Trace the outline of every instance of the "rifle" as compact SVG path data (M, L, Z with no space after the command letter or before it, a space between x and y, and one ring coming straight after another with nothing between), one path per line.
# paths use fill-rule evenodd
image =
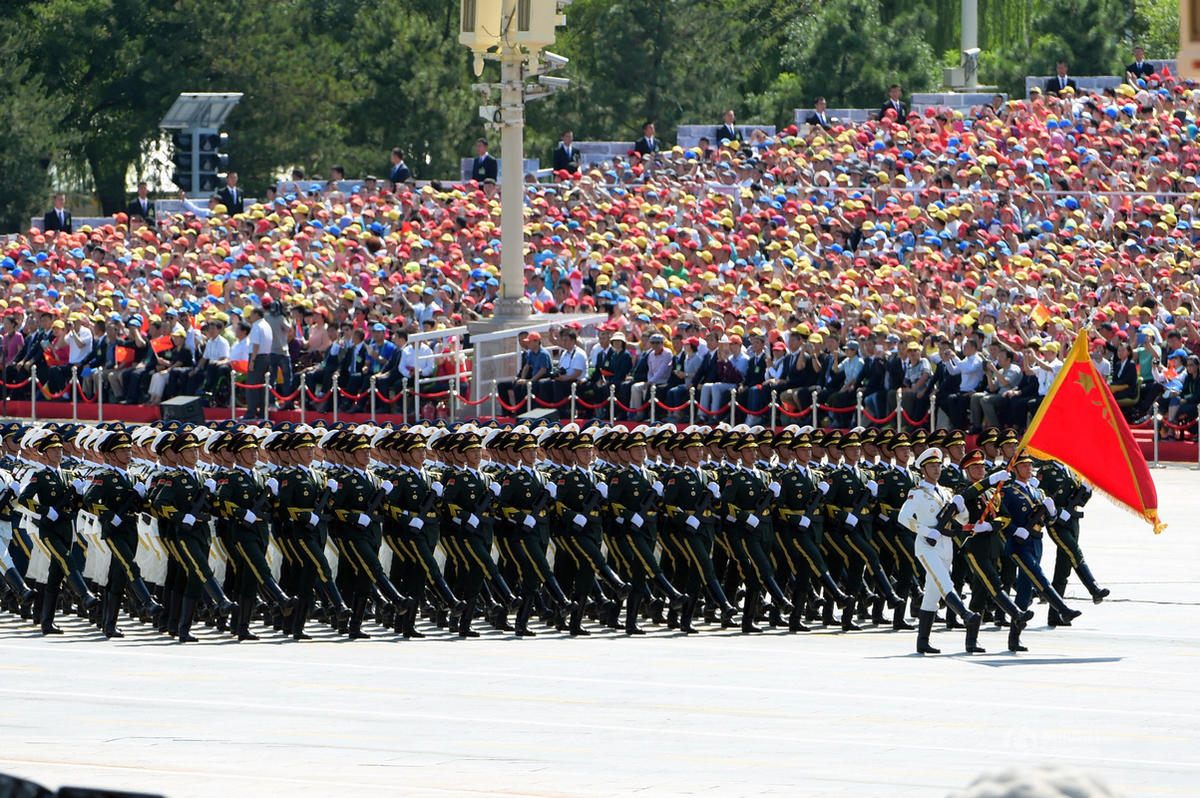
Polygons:
M1061 508L1069 511L1073 515L1078 515L1082 507L1091 498L1092 490L1085 484L1081 482L1071 493ZM0 500L0 505L2 505L2 500Z

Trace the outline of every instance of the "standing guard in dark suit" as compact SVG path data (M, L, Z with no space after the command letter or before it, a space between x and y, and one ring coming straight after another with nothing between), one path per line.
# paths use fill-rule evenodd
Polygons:
M132 198L127 207L126 212L130 220L139 219L152 228L155 223L155 215L154 202L148 197L148 185L143 181L138 183L136 196Z
M634 143L634 151L644 157L649 156L657 152L659 148L657 140L655 138L655 126L653 122L646 122L642 128L643 135Z
M393 191L402 184L407 183L412 177L410 168L405 164L403 157L403 150L399 147L393 147L391 154L391 164L389 172L389 181L392 185Z
M1068 88L1075 92L1077 91L1077 82L1068 76L1068 63L1064 60L1060 60L1056 62L1056 75L1048 79L1044 84L1044 93L1049 96L1060 97Z
M578 149L573 146L573 134L571 130L565 130L560 141L553 152L553 168L554 172L565 171L574 175L579 172L581 155Z
M488 143L486 139L480 137L476 142L476 148L477 154L472 165L471 180L481 183L495 183L498 179L498 160L488 152ZM516 168L520 168L519 158Z
M245 198L243 193L237 186L239 174L235 171L229 171L226 176L226 185L216 192L220 204L224 206L228 215L232 216L243 212Z
M901 101L901 87L897 84L891 84L888 88L888 98L881 107L879 113L880 120L887 118L890 112L894 115L895 121L899 124L907 124L908 106Z
M43 218L43 232L62 232L69 233L73 232L73 224L71 212L65 208L65 194L60 192L55 194L53 198L54 207L47 211Z
M1125 74L1128 82L1134 85L1139 78L1146 78L1155 74L1155 69L1153 65L1145 61L1145 57L1144 48L1136 45L1133 49L1134 62L1125 66Z
M740 136L737 129L734 124L734 113L732 109L724 111L722 125L717 128L714 136L713 141L720 145L725 141L733 143L740 141Z

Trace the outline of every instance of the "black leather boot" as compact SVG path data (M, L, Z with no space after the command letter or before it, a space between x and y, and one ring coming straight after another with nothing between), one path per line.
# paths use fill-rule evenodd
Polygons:
M826 592L827 596L840 606L844 606L850 599L840 588L829 572L826 571L821 574L821 580Z
M907 602L902 602L893 609L892 629L897 631L904 630L911 630L916 627L906 621Z
M930 644L929 640L936 612L923 610L919 612L918 621L918 633L916 645L916 652L919 654L939 654L940 650L933 648Z
M640 588L630 593L626 605L624 629L626 635L644 635L645 631L639 627L637 623L638 617L638 612L644 600L644 593Z
M517 610L515 618L514 627L515 634L519 637L532 637L537 634L528 628L528 624L533 612L535 604L535 597L534 593L530 592L523 597L520 605Z
M43 635L53 635L62 634L63 630L53 624L56 613L59 595L59 589L48 586L42 591L42 602L39 615L41 631Z
M284 617L290 616L298 603L296 599L285 594L276 581L272 577L267 577L262 584L261 587L263 593L275 607L276 611Z
M1010 624L1008 638L1008 651L1018 653L1029 650L1021 644L1020 639L1021 633L1025 627L1025 622L1013 617Z
M957 593L952 592L945 595L945 601L948 609L947 613L948 617L951 609L963 619L964 624L980 620L978 613L971 612L964 604L961 598Z
M772 598L772 602L777 604L781 613L788 614L792 613L793 606L786 595L773 576L769 576L764 581L764 585L767 591Z
M617 598L622 600L628 597L631 591L630 585L622 580L607 564L601 566L598 575L608 587L609 586L615 594Z
M592 633L586 629L582 627L582 621L585 608L582 603L577 605L575 610L571 613L569 622L568 631L571 636L588 636Z
M95 594L91 593L81 573L77 571L71 571L67 576L66 582L71 591L80 602L83 609L89 610L97 606L100 600Z
M1007 614L1013 623L1019 620L1023 625L1033 618L1034 613L1031 609L1022 611L1006 593L998 592L993 598L993 602L1001 612L995 613L998 619Z
M234 608L235 604L227 599L220 585L215 578L211 578L203 584L203 590L205 594L214 606L215 611L218 616L227 616ZM243 624L249 621L243 620Z
M250 631L250 622L253 615L257 600L254 594L247 594L241 596L234 612L235 619L232 625L232 629L238 641L256 641L260 638Z
M965 625L966 632L965 637L965 650L967 654L986 653L984 649L977 644L981 623L981 618L977 615L973 621L968 621Z
M880 626L887 623L884 613L886 603L886 599L878 595L873 603L871 617L871 623L876 626ZM903 607L903 602L896 607Z
M805 611L806 600L804 595L806 588L798 580L793 589L792 602L793 609L788 620L788 627L790 632L806 632L811 630L803 622L803 618Z
M335 582L331 580L327 582L317 582L317 587L335 624L340 620L348 620L353 612L345 603Z
M18 570L14 567L5 571L4 576L5 581L13 592L16 597L19 604L23 606L29 605L33 600L35 596L35 592L26 585Z
M163 611L163 607L155 601L148 587L140 577L133 580L129 587L137 606L137 611L142 618L154 621Z
M184 597L181 603L181 613L179 623L177 638L180 643L197 642L197 638L191 635L190 631L194 616L196 605L195 599Z
M1110 590L1106 588L1102 588L1098 586L1089 566L1085 563L1080 563L1076 571L1081 581L1090 594L1095 604L1099 604L1110 594ZM1061 590L1057 591L1061 594Z
M348 636L350 640L366 639L370 639L370 634L362 631L362 625L366 612L366 608L368 597L366 594L355 594L352 605L352 612L347 629Z
M876 575L876 583L879 589L879 595L885 598L888 607L894 607L903 601L896 593L888 577L880 570Z
M103 620L102 631L106 639L123 638L125 634L115 625L121 608L121 597L111 590L107 590L104 595Z
M291 618L291 635L293 639L298 641L305 640L311 640L312 637L306 633L304 627L312 606L311 598L310 600L299 601L293 611Z
M699 602L699 596L689 596L683 607L680 609L678 619L678 629L686 634L695 634L699 631L691 624Z
M759 604L759 594L758 590L751 590L746 593L741 624L741 632L750 634L761 633L763 630L756 625L757 615Z
M1083 613L1068 607L1059 593L1052 587L1050 587L1044 592L1043 597L1058 614L1061 620L1060 625L1069 625L1069 623Z
M726 594L719 582L714 580L708 583L705 588L706 594L713 607L720 612L722 628L732 628L737 625L733 618L737 613L737 608L727 599ZM695 600L699 599L698 595Z
M851 597L843 607L841 622L842 631L854 631L861 630L862 627L855 622L855 616L857 601Z
M662 572L655 577L655 584L659 586L660 590L664 594L671 609L677 609L681 607L686 600L686 596L675 588Z

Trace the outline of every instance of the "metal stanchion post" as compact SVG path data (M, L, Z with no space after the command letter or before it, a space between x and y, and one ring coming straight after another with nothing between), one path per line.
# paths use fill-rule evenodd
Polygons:
M737 401L737 387L733 387L730 392L729 403L729 422L731 426L736 425Z
M578 383L573 381L570 387L570 394L569 415L571 423L576 421L576 415L577 411L576 406L577 395L576 391Z
M71 365L71 383L72 405L72 420L78 423L78 369L77 365Z
M770 424L773 429L777 426L777 419L778 397L777 390L772 389L770 403Z
M856 394L856 425L860 427L864 426L863 423L863 390L858 390Z
M1153 460L1152 467L1158 468L1160 459L1159 450L1160 424L1161 416L1159 412L1155 411L1152 415L1153 423L1152 422L1153 442Z
M935 431L936 425L937 391L932 391L930 397L929 424L929 432Z
M104 402L104 393L106 382L103 366L96 370L97 376L97 389L96 393L97 401L97 422L104 422L103 408Z
M306 423L307 397L307 373L305 372L300 374L299 389L299 396L300 418L302 424Z
M811 400L810 411L810 420L812 425L815 429L819 429L820 427L818 415L818 390L812 390L810 396Z
M339 405L339 375L336 371L332 377L332 387L330 388L332 407L332 419L334 424L338 423Z
M373 425L376 421L376 408L377 386L377 375L371 375L369 384L370 398L370 415Z
M650 424L656 423L657 401L656 403L657 394L656 390L657 386L655 383L650 383L649 388L649 416Z
M230 374L230 406L231 420L236 420L237 416L236 408L237 410L236 396L237 382L232 372Z
M696 403L695 386L689 386L689 397L688 401L689 407L689 423L694 426L696 423Z
M525 412L528 413L532 411L533 403L533 383L531 380L527 387L525 399L526 408Z
M896 393L896 431L899 432L903 430L903 413L904 415L902 400L903 393L902 389L897 388Z
M262 417L264 422L269 421L269 417L271 397L271 377L269 374L264 381L263 388L264 393Z
M39 388L36 365L32 365L30 369L31 391L31 417L33 421L37 421L37 396Z
M616 401L616 390L615 385L609 384L609 398L608 402L609 408L609 420L610 424L615 423Z

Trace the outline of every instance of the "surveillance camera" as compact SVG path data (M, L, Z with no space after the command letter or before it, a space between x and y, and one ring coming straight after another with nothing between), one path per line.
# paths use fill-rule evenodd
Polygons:
M980 48L970 48L962 51L963 55L970 58L975 58L980 54L981 50Z
M491 122L500 122L502 118L502 113L499 106L487 105L483 105L479 107L479 116L486 121Z
M563 89L569 86L570 80L566 78L553 77L544 75L538 77L538 82L542 85L554 89Z
M569 59L565 57L556 54L549 51L543 51L541 54L542 59L551 70L564 68L569 63Z

